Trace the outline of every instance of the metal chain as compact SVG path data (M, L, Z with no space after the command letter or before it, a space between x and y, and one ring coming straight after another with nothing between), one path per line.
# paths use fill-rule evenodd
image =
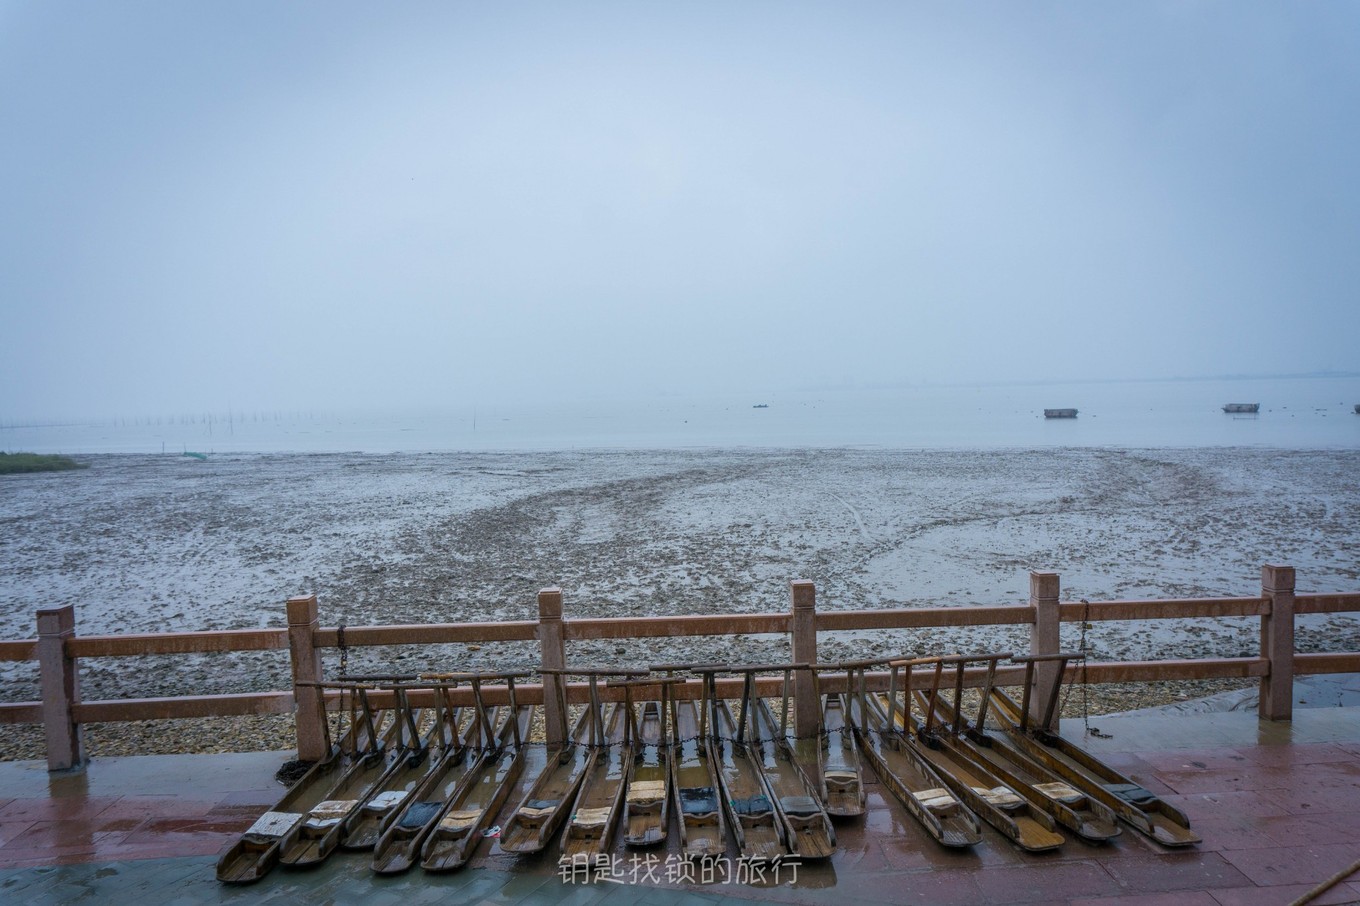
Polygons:
M1112 738L1112 734L1104 733L1089 724L1089 696L1087 678L1088 646L1087 637L1087 631L1090 626L1089 618L1090 610L1090 604L1088 600L1083 598L1081 602L1084 606L1081 627L1080 645L1079 649L1082 655L1080 670L1080 677L1082 689L1082 712L1085 734L1099 738Z
M720 743L736 744L738 740L731 736L708 736L695 735L677 740L667 740L657 745L668 748L673 748L691 743L697 743L711 740ZM577 746L583 749L595 751L607 751L614 748L621 748L628 744L621 742L607 742L603 743L581 742ZM793 736L788 738L795 741L814 739L828 740L833 734L827 731L822 731L812 736ZM546 747L550 745L547 741L535 741L525 740L522 744L526 746ZM850 734L852 730L848 727L839 732L843 734ZM754 741L749 736L743 743Z
M738 739L733 736L711 734L707 736L696 734L676 740L668 738L659 745L671 748L708 741L724 744L737 745ZM829 741L832 735L853 736L857 729L848 724L835 731L823 729L811 735L791 735L786 738L794 742L812 740ZM337 628L337 647L340 652L340 675L345 675L348 649L345 643L344 626L343 622ZM577 744L580 748L593 751L607 751L628 744L623 742L610 742L598 743L584 741ZM861 732L873 733L881 738L899 734L900 730L884 728L860 728ZM546 748L550 746L550 742L525 739L521 743L521 747L533 747ZM337 725L334 737L339 739L343 716L337 713ZM754 741L754 737L748 736L740 742L747 743ZM940 724L941 729L948 730L948 725Z
M659 745L668 748L674 748L691 743L699 743L710 740L718 743L735 744L739 741L734 736L704 736L696 735L676 740L667 740ZM626 744L622 742L607 742L599 744L591 742L579 742L578 746L583 749L597 751L607 751L614 748L621 748ZM823 730L812 736L791 736L787 738L793 741L801 741L813 739L829 740L833 733ZM546 748L551 745L548 741L529 740L522 740L521 746ZM901 731L867 728L867 732L877 733L881 736L892 735ZM843 736L853 734L853 729L848 726L837 732ZM741 743L748 743L754 741L750 736ZM486 748L501 748L501 746L491 746ZM337 726L337 739L340 733Z
M1080 637L1079 650L1082 654L1081 665L1082 695L1082 712L1083 720L1087 720L1087 711L1088 705L1085 681L1085 657L1087 649L1087 643L1086 634L1088 625L1089 603L1086 599L1079 599L1085 607L1080 624ZM1062 692L1057 711L1057 718L1060 719L1067 709L1073 687L1073 683L1068 683ZM1054 679L1061 687L1063 680L1061 673Z
M337 646L340 652L339 675L343 677L348 675L348 648L345 636L345 624L342 620L337 627Z

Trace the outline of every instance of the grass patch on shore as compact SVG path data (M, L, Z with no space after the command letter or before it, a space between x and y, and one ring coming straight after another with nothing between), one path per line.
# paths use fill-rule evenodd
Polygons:
M66 456L51 454L13 453L0 452L0 475L7 474L71 470L85 468L85 464L80 463Z

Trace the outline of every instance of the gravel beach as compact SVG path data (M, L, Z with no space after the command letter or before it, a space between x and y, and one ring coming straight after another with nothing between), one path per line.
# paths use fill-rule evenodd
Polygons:
M287 596L316 592L324 625L533 619L540 587L561 586L567 617L763 612L787 610L789 579L813 580L821 610L1006 604L1026 601L1030 568L1060 572L1065 600L1255 595L1263 563L1295 565L1301 593L1360 591L1360 452L1220 448L1146 450L1081 449L992 451L706 450L628 452L224 455L201 461L174 456L90 456L79 472L0 477L0 638L32 638L36 608L73 603L80 634L282 626ZM289 684L286 652L82 661L82 694L87 700L283 689ZM87 727L90 752L97 755L287 748L292 734L288 718L262 717ZM1085 639L1093 660L1247 655L1257 650L1256 620L1093 624ZM568 659L582 665L637 666L661 659L749 663L788 659L788 641L778 636L572 643ZM824 634L822 659L1024 647L1022 632L988 629ZM407 671L533 667L536 644L353 650L350 669ZM1071 694L1066 707L1100 714L1222 691L1234 682L1099 687ZM1360 623L1347 616L1316 616L1299 620L1299 651L1360 650ZM26 702L38 697L34 664L0 664L0 699ZM42 758L41 728L9 727L0 742L0 758ZM1078 645L1080 626L1065 626L1063 645Z

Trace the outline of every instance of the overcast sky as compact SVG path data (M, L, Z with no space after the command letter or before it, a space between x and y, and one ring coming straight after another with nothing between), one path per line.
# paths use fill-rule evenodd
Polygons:
M0 418L322 407L414 406L731 391L751 394L837 384L1121 378L1360 369L1360 2L993 3L481 3L71 2L0 0Z

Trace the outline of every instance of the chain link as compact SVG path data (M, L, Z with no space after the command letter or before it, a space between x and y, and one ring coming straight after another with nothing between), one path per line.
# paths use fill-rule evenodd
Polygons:
M1087 720L1087 692L1085 684L1085 658L1087 647L1086 631L1088 626L1089 602L1085 599L1081 599L1081 603L1085 606L1080 624L1080 635L1079 650L1082 655L1081 663L1082 697L1082 712L1083 720ZM1058 705L1056 718L1060 719L1067 709L1073 687L1073 683L1066 683L1061 695ZM1063 686L1063 678L1060 672L1055 681Z
M696 734L675 740L669 738L659 745L674 749L693 743L712 742L731 745L743 744L757 741L753 735L740 740L731 735ZM822 730L810 735L790 735L783 738L793 742L801 742L815 740L828 743L832 736L839 736L843 739L854 734L857 729L847 724L838 730ZM596 743L586 740L575 744L582 749L593 751L606 751L637 743L613 742ZM857 728L859 732L877 735L880 739L901 734L905 731L886 728ZM552 744L547 741L525 739L521 743L521 747L549 748ZM941 723L936 726L941 731L948 732L950 728L948 724ZM499 745L480 748L501 748Z
M691 743L701 743L706 741L734 746L741 744L756 742L751 736L741 741L732 736L703 736L698 734L678 740L669 740L664 743L664 747L675 749ZM811 740L828 741L834 735L851 735L856 731L848 726L839 731L823 731L811 736L790 736L785 738L794 742ZM591 751L606 751L626 746L624 742L607 742L599 744L587 741L575 744L580 748ZM903 731L884 728L860 728L857 732L875 735L880 739L903 734ZM531 740L525 739L520 744L522 748L549 748L552 744L545 740ZM494 746L472 747L483 749L499 749L507 746ZM939 725L938 729L948 732L948 725Z
M1080 601L1084 605L1082 618L1079 650L1082 656L1079 670L1082 692L1082 715L1085 734L1099 738L1112 738L1112 734L1104 733L1089 724L1089 691L1087 679L1088 646L1087 633L1089 626L1090 602L1084 598ZM1070 696L1070 683L1068 692Z
M345 623L342 621L337 627L337 644L340 654L339 675L343 677L348 675L348 648L345 636Z
M670 748L681 747L690 743L700 743L709 740L719 743L735 744L739 741L735 737L725 736L714 736L708 737L697 735L683 738L677 741L669 740L659 745ZM620 742L593 743L586 740L575 744L580 748L593 751L607 751L614 748L621 748L627 744ZM791 736L787 738L793 741L801 741L813 739L828 740L833 734L825 730L813 736ZM525 740L520 744L524 747L534 747L545 748L550 746L549 741ZM842 733L848 734L852 731L847 727ZM746 738L743 743L755 741L751 738ZM870 731L888 733L893 731Z

